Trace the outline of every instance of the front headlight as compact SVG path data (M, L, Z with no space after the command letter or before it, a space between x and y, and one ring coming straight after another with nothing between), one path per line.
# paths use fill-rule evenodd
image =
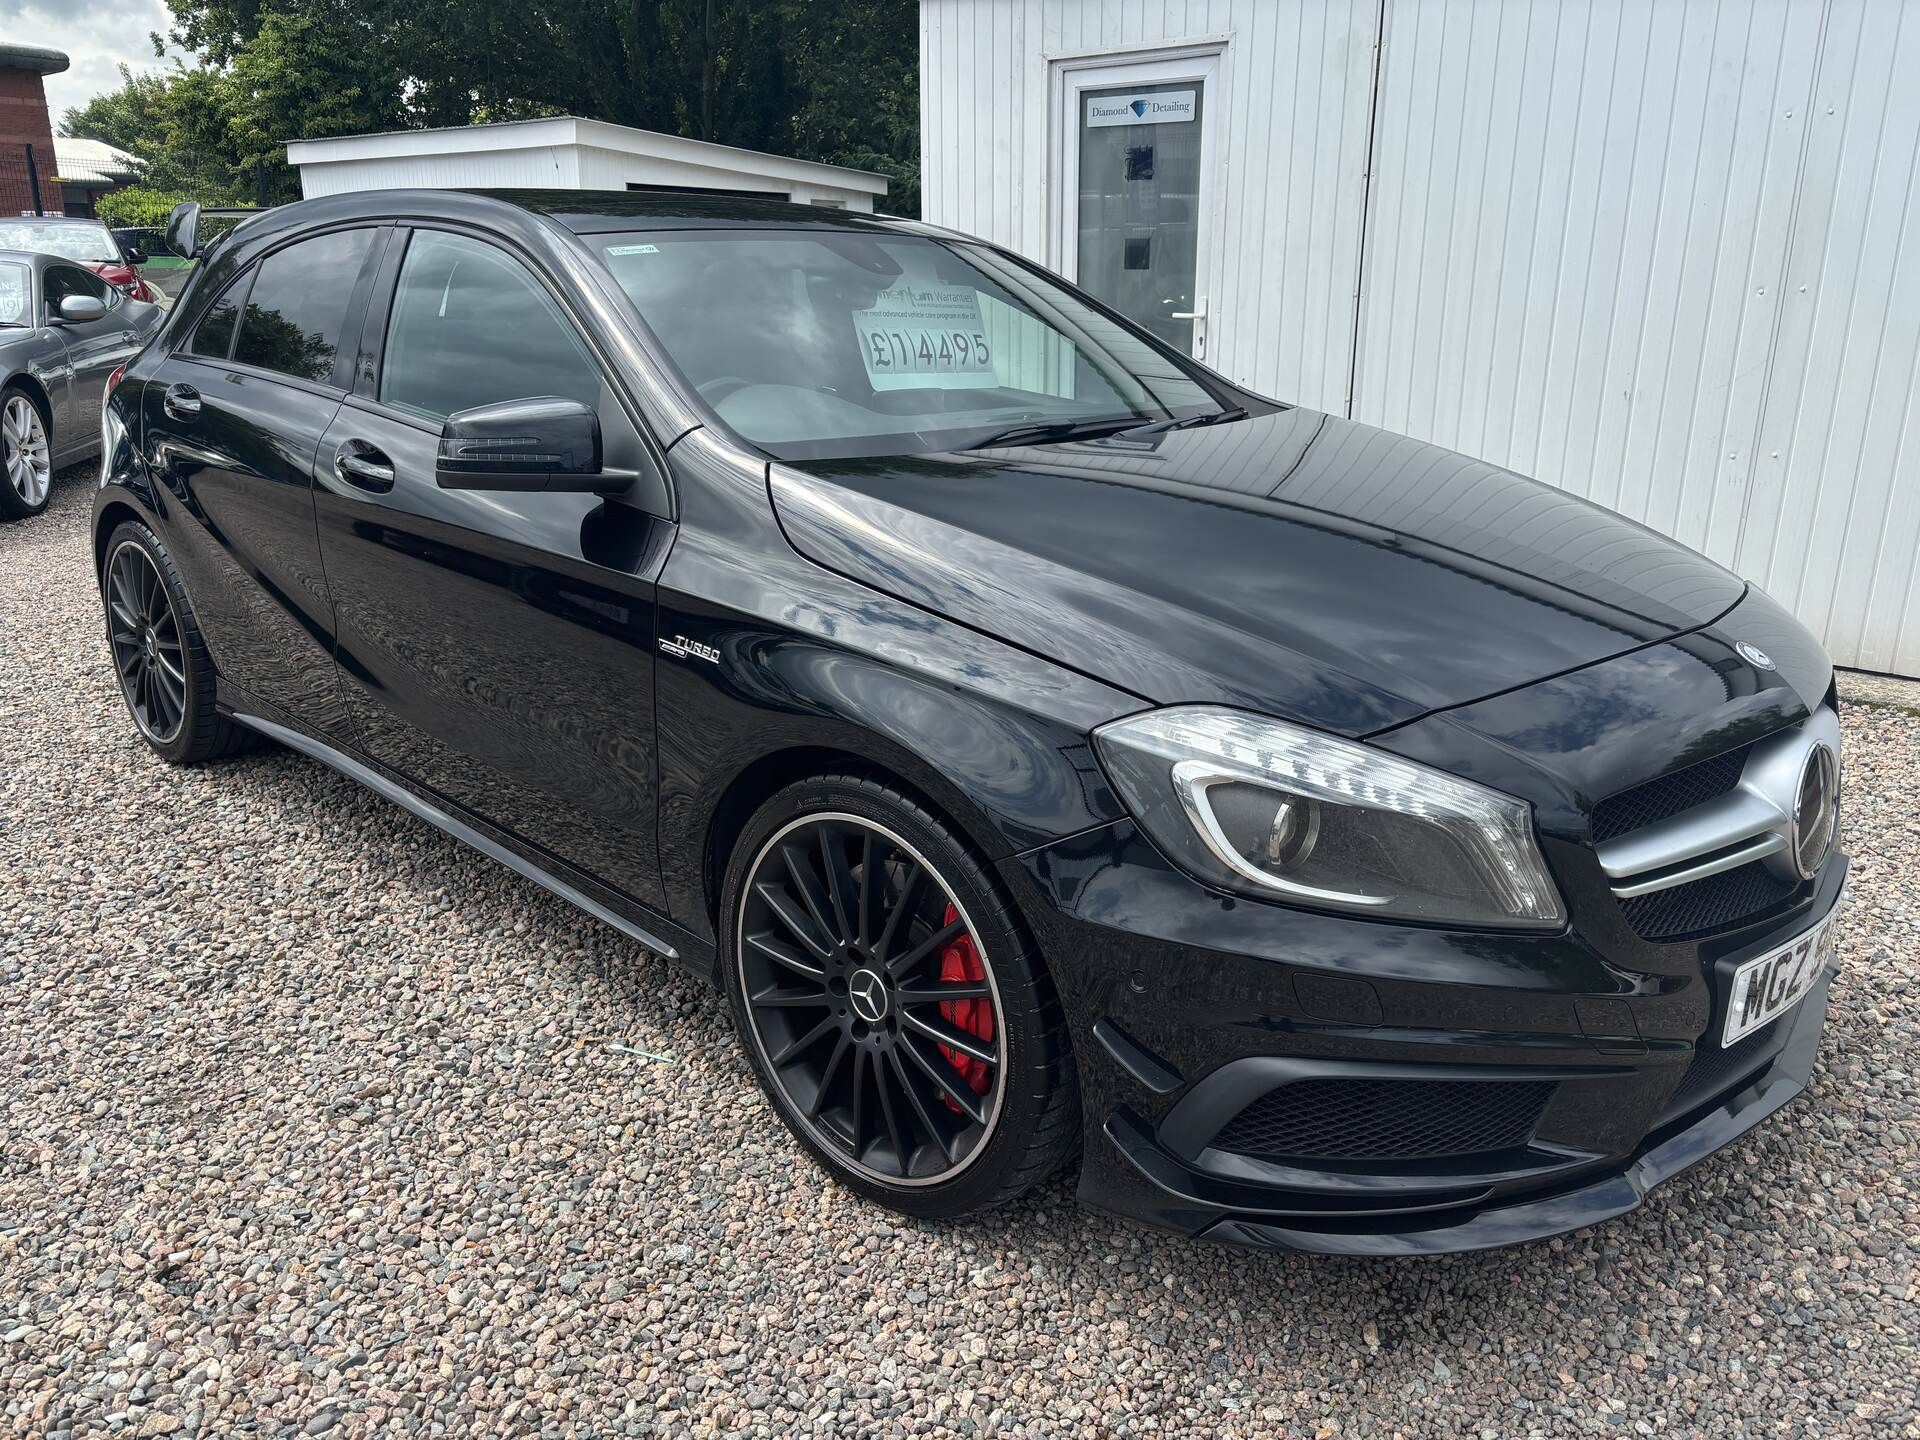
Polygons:
M1116 720L1093 733L1098 751L1131 812L1177 864L1215 885L1264 898L1399 919L1460 925L1547 928L1563 924L1565 912L1536 844L1527 803L1376 749L1281 722L1227 709L1182 706Z

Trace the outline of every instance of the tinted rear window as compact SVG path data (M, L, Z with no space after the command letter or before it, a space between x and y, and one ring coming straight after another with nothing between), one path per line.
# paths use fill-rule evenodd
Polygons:
M233 360L321 383L331 381L357 279L373 236L371 229L330 233L295 244L268 257L261 265L247 301Z
M225 360L230 353L240 297L244 294L251 277L243 275L229 286L207 311L198 324L189 349L192 354Z

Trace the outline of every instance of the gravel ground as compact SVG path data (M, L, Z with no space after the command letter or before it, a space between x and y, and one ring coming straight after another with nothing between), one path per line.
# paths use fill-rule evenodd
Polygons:
M1206 1249L1078 1211L1064 1178L984 1223L938 1227L894 1219L822 1181L757 1098L718 1000L632 944L315 764L280 752L191 773L164 768L138 743L109 678L86 551L87 474L59 483L49 515L0 535L0 1434L152 1435L1163 1434L1329 1437L1464 1435L1919 1436L1915 1288L1920 1249L1920 820L1920 708L1850 704L1846 841L1857 866L1825 1059L1808 1098L1619 1222L1548 1245L1457 1259L1365 1263Z

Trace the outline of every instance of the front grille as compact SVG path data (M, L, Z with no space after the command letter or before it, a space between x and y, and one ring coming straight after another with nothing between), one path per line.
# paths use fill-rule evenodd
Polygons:
M1214 1137L1213 1147L1251 1156L1304 1160L1419 1160L1478 1154L1512 1149L1527 1143L1554 1089L1553 1081L1493 1082L1326 1078L1305 1080L1274 1089L1248 1105Z
M1710 877L1619 901L1624 916L1637 934L1650 941L1673 941L1710 934L1759 918L1785 904L1798 888L1796 882L1780 876L1763 863L1757 861Z
M1628 789L1599 802L1592 815L1593 842L1597 844L1625 835L1703 804L1731 791L1739 780L1751 746L1743 746Z
M1726 1049L1716 1047L1699 1049L1666 1107L1668 1117L1684 1114L1727 1090L1759 1068L1762 1052L1772 1039L1779 1022L1773 1021Z

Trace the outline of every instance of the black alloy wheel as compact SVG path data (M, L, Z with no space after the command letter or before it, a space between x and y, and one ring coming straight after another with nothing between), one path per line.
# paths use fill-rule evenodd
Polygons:
M990 1139L1001 1114L1006 1071L1005 1034L998 985L963 905L922 854L893 830L852 813L814 813L789 822L764 843L746 881L737 947L745 1005L759 1055L804 1125L849 1166L889 1186L930 1186L953 1178Z
M121 693L142 737L163 760L175 764L196 764L240 753L255 746L256 735L218 710L218 675L170 553L152 530L139 520L128 520L115 527L105 546L100 582L110 654Z
M182 627L159 571L144 547L134 539L120 542L108 561L104 579L109 638L116 672L128 706L143 734L156 745L165 746L177 738L186 719L188 695L187 662Z

